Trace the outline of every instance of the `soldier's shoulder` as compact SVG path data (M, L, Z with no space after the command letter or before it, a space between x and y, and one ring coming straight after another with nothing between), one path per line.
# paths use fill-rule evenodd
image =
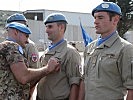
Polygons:
M4 41L0 43L0 47L7 47L18 46L18 44L12 41Z
M35 48L36 47L35 43L28 43L27 45L26 43L26 48Z
M12 41L5 41L0 43L0 48L1 52L6 52L6 53L10 51L14 51L18 50L19 45L16 43Z

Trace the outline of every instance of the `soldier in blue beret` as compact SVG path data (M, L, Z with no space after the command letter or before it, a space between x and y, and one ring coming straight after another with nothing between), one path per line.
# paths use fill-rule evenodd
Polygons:
M0 44L0 100L29 100L30 96L29 97L30 86L29 84L34 81L38 81L43 77L46 75L59 70L59 63L57 59L55 58L51 58L46 66L41 67L43 68L37 69L28 68L29 66L29 65L27 61L23 56L23 51L22 47L24 47L28 40L29 34L31 34L31 32L29 28L25 25L20 23L14 22L13 22L6 25L7 35L7 39L1 43ZM28 88L29 91L27 91ZM26 92L25 90L26 89Z
M46 19L44 21L45 26L47 23L59 22L63 22L67 23L67 21L64 15L60 13L53 13L49 15L48 15Z
M42 66L46 65L51 57L55 57L59 59L60 63L60 71L56 73L52 74L50 74L40 80L37 86L37 100L77 100L79 84L80 78L79 67L81 67L81 59L80 55L76 49L72 46L69 44L67 44L67 42L64 38L65 30L66 32L67 22L66 17L61 13L53 13L49 15L48 16L44 21L45 26L47 35L48 35L48 39L51 41L51 45L46 50L44 53L45 54L41 57L40 64Z
M10 23L6 25L6 30L9 31L15 29L16 30L20 33L23 33L20 35L19 33L17 38L16 36L15 38L15 35L13 39L12 36L13 35L15 34L8 34L11 35L11 37L9 36L8 35L7 40L13 40L14 42L18 42L24 49L25 47L27 42L29 41L26 39L30 36L28 35L32 33L31 32L29 28L25 25L20 23L14 22ZM26 38L21 38L21 35L24 35L25 35ZM11 32L11 33L12 33L13 32ZM9 32L9 33L10 33L10 32Z
M7 24L13 22L17 22L25 24L27 24L27 20L24 15L19 13L16 13L8 17L6 22Z
M26 45L27 46L23 48L24 53L24 57L28 60L29 66L31 68L39 68L39 53L36 45L32 40L28 38L28 40ZM19 13L16 13L8 17L6 23L8 24L12 22L18 22L24 24L28 27L27 20L24 15ZM34 88L36 84L31 84L31 89L30 94L31 96L34 90Z
M84 66L85 71L84 72L83 80L80 85L79 100L124 100L124 96L127 95L126 100L133 100L133 45L122 38L119 35L117 31L117 25L121 17L122 13L120 7L116 4L112 2L104 2L102 3L92 10L92 14L94 18L94 23L96 30L96 34L100 34L100 37L94 41L89 44L86 48L84 54L85 61ZM85 93L85 97L84 99L84 95Z

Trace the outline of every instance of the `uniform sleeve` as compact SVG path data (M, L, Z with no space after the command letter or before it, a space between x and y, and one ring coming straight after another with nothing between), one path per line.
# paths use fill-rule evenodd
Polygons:
M19 50L19 46L17 44L13 43L8 45L7 46L5 51L6 53L5 52L6 59L9 65L20 62L23 62L24 60L22 55L20 51Z
M81 58L79 53L75 51L69 51L69 54L67 55L69 55L66 69L66 73L68 77L69 81L69 83L70 85L75 84L79 85L79 82L81 78L80 75L81 77L80 72L79 70L81 66Z
M31 44L27 44L25 51L26 57L29 63L29 67L32 68L38 68L39 66L39 54L37 49L36 46L30 43Z
M120 67L121 66L122 66L122 70L121 68L122 72L122 77L123 85L128 89L133 89L133 46L131 45L127 45L129 46L126 46L123 50L121 54L122 54L121 57Z

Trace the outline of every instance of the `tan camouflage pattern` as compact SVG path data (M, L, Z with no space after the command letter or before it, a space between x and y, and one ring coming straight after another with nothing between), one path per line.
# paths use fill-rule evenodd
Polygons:
M10 65L14 63L21 62L23 61L23 55L19 53L18 46L20 46L16 43L9 41L5 41L1 43L0 44L0 100L28 100L29 96L29 91L24 91L28 89L29 89L29 84L23 85L18 82L15 78L10 68Z

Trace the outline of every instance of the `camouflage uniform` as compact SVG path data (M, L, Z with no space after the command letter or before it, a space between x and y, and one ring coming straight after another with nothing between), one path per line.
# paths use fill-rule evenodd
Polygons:
M18 82L15 78L10 68L10 65L14 63L23 62L23 57L21 53L23 53L18 50L18 49L20 46L18 44L11 41L5 40L7 41L5 41L1 43L0 44L0 100L28 100L29 96L28 97L29 93L25 92L25 89L29 89L29 84L23 85ZM28 66L27 62L26 65Z
M24 56L27 60L29 64L29 68L39 68L39 54L36 46L34 42L30 41L32 42L29 42L26 46L26 48L24 48ZM34 83L33 86L31 83L30 85L30 92L29 94L31 98L32 96L32 92L34 92ZM25 90L28 92L29 90Z
M28 61L30 69L31 68L38 68L39 66L39 55L36 45L35 47L35 43L31 41L32 42L30 42L27 44L25 49L24 50L24 56Z

